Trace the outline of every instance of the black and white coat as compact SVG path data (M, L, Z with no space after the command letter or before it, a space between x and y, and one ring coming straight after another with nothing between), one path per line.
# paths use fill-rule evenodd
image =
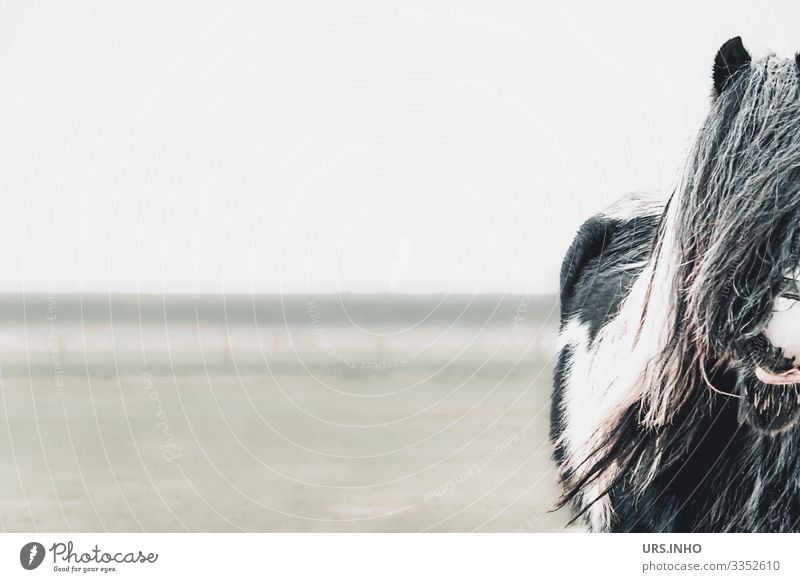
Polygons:
M715 59L713 108L693 150L681 183L667 200L648 194L629 195L583 224L564 259L561 274L561 318L551 417L551 435L563 489L562 504L572 504L577 518L593 531L800 531L800 374L800 294L797 289L800 260L794 251L800 223L800 176L785 168L800 167L800 124L790 119L800 90L798 64L771 56L753 63L737 37L724 45ZM762 165L786 164L775 168L772 199L764 186L750 194L747 189ZM779 144L774 136L785 130L791 145ZM764 108L758 100L771 99L774 111ZM763 139L756 150L749 140ZM764 155L764 162L746 156ZM785 110L786 119L774 118Z

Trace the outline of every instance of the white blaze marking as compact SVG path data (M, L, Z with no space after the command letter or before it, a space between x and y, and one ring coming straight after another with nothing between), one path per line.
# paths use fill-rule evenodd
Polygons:
M773 345L782 349L786 357L795 357L800 365L800 302L785 298L778 298L775 303L775 309L765 332L766 337Z

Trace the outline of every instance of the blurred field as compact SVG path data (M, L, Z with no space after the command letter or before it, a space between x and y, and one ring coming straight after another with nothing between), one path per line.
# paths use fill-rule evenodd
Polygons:
M5 531L559 531L567 515L546 511L555 496L554 469L547 439L552 348L558 321L553 297L490 296L480 297L339 296L305 297L87 297L83 296L0 296L0 525Z

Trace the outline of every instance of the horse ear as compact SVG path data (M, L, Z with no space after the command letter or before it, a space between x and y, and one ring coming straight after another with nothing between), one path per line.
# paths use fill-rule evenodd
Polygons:
M724 43L717 53L714 63L713 72L713 79L715 92L718 97L729 84L732 78L740 71L748 66L751 61L751 56L744 47L742 43L741 38L737 36Z

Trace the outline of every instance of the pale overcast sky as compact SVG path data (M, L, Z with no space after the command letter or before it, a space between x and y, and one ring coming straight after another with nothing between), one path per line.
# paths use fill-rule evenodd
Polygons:
M708 105L712 59L722 41L739 34L754 55L769 49L788 56L800 49L800 4L787 2L462 2L301 2L240 5L90 1L4 4L0 26L0 239L3 265L0 291L245 292L553 292L560 258L580 222L625 191L666 188L672 184L690 138Z

